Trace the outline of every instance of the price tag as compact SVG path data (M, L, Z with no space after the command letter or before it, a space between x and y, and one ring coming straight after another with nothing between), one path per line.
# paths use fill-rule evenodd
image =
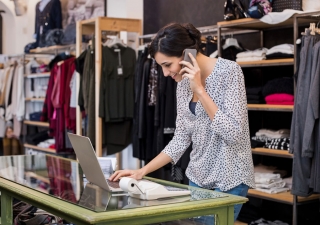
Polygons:
M117 67L117 72L119 76L122 76L123 74L123 67L121 61L121 50L119 49L115 49L116 52L118 52L118 61L119 65ZM119 51L116 51L117 50Z
M118 75L123 75L123 68L120 64L117 68L117 71Z

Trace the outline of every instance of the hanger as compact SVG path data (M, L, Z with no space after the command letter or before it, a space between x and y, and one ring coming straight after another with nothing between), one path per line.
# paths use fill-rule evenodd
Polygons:
M206 42L209 42L217 44L217 37L216 36L212 36L210 35L206 37Z
M104 44L103 42L103 45L109 47L109 48L114 47L120 46L125 47L126 47L128 46L124 43L123 42L120 38L117 37L119 36L116 36L113 38L108 39Z
M310 23L310 28L309 26L310 33L311 35L315 35L315 31L316 27L315 28L315 23Z
M226 39L225 42L225 44L221 47L224 49L225 49L229 47L233 46L239 49L242 49L238 43L237 39L236 39L232 37L233 35L231 37Z
M315 32L319 34L320 34L320 30L319 25L320 21L319 21L316 26L315 28Z

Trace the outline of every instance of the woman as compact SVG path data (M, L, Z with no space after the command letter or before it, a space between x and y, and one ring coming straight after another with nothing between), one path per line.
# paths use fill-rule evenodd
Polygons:
M190 144L193 143L186 175L189 179L189 185L242 196L246 196L249 187L254 187L253 167L249 134L246 97L243 74L239 65L234 62L220 58L216 59L210 58L201 53L201 34L193 25L173 23L166 26L159 31L150 46L150 54L162 68L165 76L169 76L177 82L177 109L176 130L173 138L160 154L144 167L137 170L124 170L116 171L109 180L117 180L121 177L128 176L136 179L140 179L147 174L154 171L170 162L176 163ZM198 50L196 58L190 55L193 65L183 60L184 49L191 48ZM235 205L235 220L238 215L242 205Z

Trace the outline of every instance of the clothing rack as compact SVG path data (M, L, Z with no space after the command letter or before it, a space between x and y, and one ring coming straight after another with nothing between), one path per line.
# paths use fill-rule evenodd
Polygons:
M80 56L82 47L82 35L90 35L94 34L95 38L95 104L95 122L96 136L95 145L96 155L101 158L102 154L102 120L99 116L100 83L101 79L101 69L102 61L101 63L102 51L102 32L109 32L118 34L122 31L129 32L134 32L138 33L138 35L142 33L142 26L141 20L137 19L128 19L105 17L98 17L91 19L77 22L76 49L76 57ZM77 134L80 135L82 134L81 127L82 121L81 116L81 112L79 107L77 107L76 119L77 129ZM77 74L77 92L79 92L80 80L79 74ZM117 155L118 167L120 167L120 157L119 152Z

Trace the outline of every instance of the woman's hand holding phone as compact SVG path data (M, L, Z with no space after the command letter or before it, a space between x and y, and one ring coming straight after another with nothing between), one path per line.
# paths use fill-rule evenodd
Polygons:
M180 66L181 64L183 67L180 71L179 73L182 74L182 78L188 78L190 81L190 86L192 91L197 94L201 93L204 89L201 79L201 72L198 64L194 56L189 52L190 53L187 53L190 58L192 63L185 61L185 60L180 62Z

